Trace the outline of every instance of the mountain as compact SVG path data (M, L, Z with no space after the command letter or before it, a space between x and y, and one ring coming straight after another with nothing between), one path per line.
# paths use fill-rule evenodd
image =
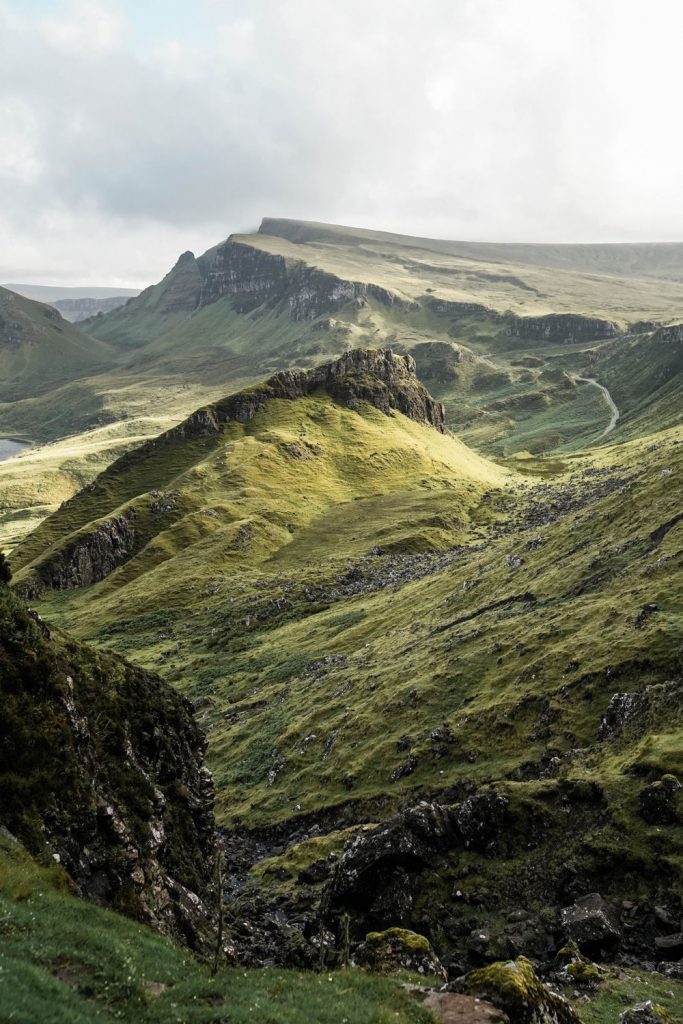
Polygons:
M330 226L266 219L256 234L231 236L199 257L185 252L163 280L109 313L81 322L80 328L105 346L100 371L93 373L60 361L60 387L50 364L15 365L14 400L0 404L0 433L33 441L31 451L0 466L0 544L12 546L34 525L127 449L179 423L194 410L294 365L307 369L357 347L389 347L416 360L418 376L445 407L447 425L481 454L505 459L569 453L680 422L683 403L680 330L683 284L675 279L675 246L531 247L538 266L517 247L479 247ZM606 433L613 415L612 401L619 412L617 427ZM595 250L594 257L582 264L578 256ZM561 269L554 267L555 253L561 251Z
M399 926L424 934L455 973L524 954L547 965L569 939L591 958L677 970L683 897L681 830L681 664L683 608L680 491L683 457L679 427L671 427L581 452L497 463L475 453L446 430L442 406L425 391L409 355L362 350L305 372L295 370L201 408L180 425L123 456L40 526L11 554L18 589L37 599L40 612L106 651L124 652L146 671L156 669L193 701L208 736L208 761L217 784L216 814L230 868L228 916L242 954L253 962L288 963L327 929L331 956L339 954L346 927L354 950L368 932ZM614 360L618 336L603 341ZM587 1020L602 1019L582 1003Z
M357 245L380 242L392 245L407 245L485 263L510 263L590 274L683 282L683 243L607 243L585 244L472 242L412 237L395 233L288 219L263 218L260 230L264 234L286 238L295 243L342 241Z
M0 402L11 402L36 396L67 382L90 375L112 362L113 355L108 345L85 334L65 320L53 307L23 297L0 287Z

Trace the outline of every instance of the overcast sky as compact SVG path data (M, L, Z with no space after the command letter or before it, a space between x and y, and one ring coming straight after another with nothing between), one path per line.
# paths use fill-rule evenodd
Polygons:
M680 129L683 3L674 0L341 0L0 0L0 281L143 286L161 277L185 248L200 252L234 231L254 230L263 215L322 220L446 238L535 241L683 240L683 134Z

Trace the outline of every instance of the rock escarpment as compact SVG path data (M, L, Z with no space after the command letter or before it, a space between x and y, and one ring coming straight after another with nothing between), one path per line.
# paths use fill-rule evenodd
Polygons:
M559 313L542 316L521 317L511 314L505 316L505 333L511 337L563 344L568 344L616 338L621 332L618 325L611 321L569 313Z
M193 947L201 947L215 907L215 846L212 779L203 762L205 739L193 719L190 705L156 676L53 633L6 588L0 587L0 822L35 855L60 862L81 895L124 912Z
M181 255L176 264L159 285L153 286L141 294L139 305L153 308L159 314L189 313L225 298L229 299L237 313L249 313L262 306L282 308L293 321L309 321L323 315L333 313L350 303L361 305L372 299L385 306L411 311L419 308L418 304L376 284L343 279L335 274L310 266L303 261L268 252L231 237L197 258L189 251ZM137 305L136 298L130 304Z
M336 400L352 408L363 400L388 415L395 410L416 421L429 424L441 433L445 433L444 410L442 404L432 398L416 377L416 363L410 355L396 355L390 350L370 350L356 349L343 354L339 359L310 370L293 369L280 372L263 384L230 397L214 407L217 423L233 420L248 422L272 399L296 400L323 389Z

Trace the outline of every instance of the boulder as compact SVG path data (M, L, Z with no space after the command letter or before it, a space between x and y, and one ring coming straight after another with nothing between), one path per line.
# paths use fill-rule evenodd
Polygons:
M561 922L567 940L575 942L582 950L595 954L612 951L619 943L620 933L609 906L600 894L592 893L575 901L572 906L564 908L561 912Z
M580 1024L579 1016L566 999L554 992L538 978L530 961L523 956L513 961L500 961L473 971L465 978L465 989L467 994L486 999L503 1010L514 1024Z
M437 956L427 938L407 929L393 927L381 932L371 932L366 935L365 942L358 947L354 958L358 964L374 972L384 974L393 974L409 971L446 980L447 972Z

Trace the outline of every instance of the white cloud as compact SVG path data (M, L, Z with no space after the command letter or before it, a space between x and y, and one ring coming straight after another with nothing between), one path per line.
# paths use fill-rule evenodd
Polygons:
M29 105L20 98L9 95L0 98L0 183L14 181L27 185L37 181L44 167L38 154L39 146L36 120Z
M122 6L114 0L70 0L59 13L37 19L37 28L48 44L66 52L78 52L83 50L98 52L118 49L124 41L129 28L127 16Z
M650 0L646 19L638 0L425 0L251 0L206 0L195 9L206 31L173 34L173 2L157 38L136 48L124 1L81 0L40 19L0 1L0 170L4 184L0 234L13 242L0 253L0 280L28 273L145 280L159 278L181 249L207 245L234 230L255 227L263 215L301 216L446 237L535 240L683 239L683 212L679 200L683 144L677 129L678 54L683 8L672 0Z

